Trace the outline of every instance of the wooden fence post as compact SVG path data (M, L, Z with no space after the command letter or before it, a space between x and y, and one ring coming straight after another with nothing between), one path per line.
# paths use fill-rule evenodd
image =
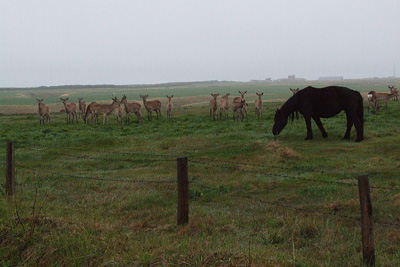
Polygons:
M188 176L188 158L186 157L180 157L182 158L177 158L177 166L178 188L178 201L177 220L177 224L180 225L188 223L189 219L189 199Z
M366 266L375 266L374 241L374 233L373 235L374 222L372 218L372 204L370 194L370 188L368 179L368 175L364 175L359 177L358 178L358 184L360 201L361 219L362 244L363 252L363 261Z
M15 194L15 188L14 163L14 149L13 144L12 142L8 140L7 142L6 157L6 182L5 186L6 192L7 195L11 195Z

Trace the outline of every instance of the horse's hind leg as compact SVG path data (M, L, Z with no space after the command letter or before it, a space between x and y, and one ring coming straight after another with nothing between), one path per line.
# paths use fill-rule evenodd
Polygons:
M313 117L313 119L316 123L322 134L323 139L324 138L327 138L328 136L327 132L325 130L319 117Z
M346 111L347 124L347 128L344 136L342 139L343 140L349 140L350 138L350 134L353 123L353 118L355 117L354 113L353 115L349 115Z

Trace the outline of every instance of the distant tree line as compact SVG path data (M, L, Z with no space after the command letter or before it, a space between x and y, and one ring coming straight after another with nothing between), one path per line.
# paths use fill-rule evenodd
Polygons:
M228 81L209 80L211 81L205 81L183 82L173 82L169 83L151 84L124 85L105 84L97 85L67 85L51 86L29 87L0 87L0 91L21 90L55 90L76 89L106 89L111 88L109 89L118 88L147 88L152 87L158 88L165 87L188 86L197 85L201 84L220 83L225 83Z

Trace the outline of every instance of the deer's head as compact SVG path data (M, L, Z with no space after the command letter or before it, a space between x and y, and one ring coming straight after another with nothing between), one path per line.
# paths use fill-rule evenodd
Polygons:
M141 99L142 98L144 100L146 100L147 99L149 95L139 95Z
M241 93L241 98L244 99L244 95L248 92L247 91L241 92L243 91L238 91L240 95Z
M290 88L290 90L293 94L294 96L299 90L299 88L294 89Z

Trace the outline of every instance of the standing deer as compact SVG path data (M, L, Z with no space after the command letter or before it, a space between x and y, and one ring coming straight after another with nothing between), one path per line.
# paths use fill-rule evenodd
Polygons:
M210 95L214 98L213 99L209 101L209 105L210 119L213 118L214 122L216 119L216 112L218 107L217 106L217 98L219 95L219 93L215 94L210 93L212 94Z
M228 117L229 103L229 99L230 93L228 93L221 97L219 111L220 109L220 117L221 121L224 113L224 118L227 119Z
M235 102L234 100L232 103L233 116L234 122L239 120L239 116L241 117L241 121L243 122L244 116L244 108L246 105L247 104L245 100L239 98L239 100Z
M97 121L98 119L97 114L95 112L95 106L100 105L96 102L92 102L87 106L86 111L83 118L85 123L88 123L89 116L90 114L92 123L94 123L94 121L95 119L97 123L99 121Z
M81 100L84 98L78 98L79 104L79 118L83 118L84 115L86 110L86 103Z
M67 124L72 123L74 122L74 118L75 118L77 123L78 123L78 119L76 111L76 104L74 103L67 103L68 98L64 99L60 97L60 100L63 102L67 116ZM72 117L71 119L69 118Z
M161 118L161 102L158 100L147 101L148 95L141 95L139 96L143 99L143 103L145 107L148 112L148 117L149 121L152 121L152 111L155 111L157 115L157 120L160 115Z
M367 96L368 96L368 114L369 112L370 105L372 107L372 111L374 114L378 112L380 108L379 102L377 98L376 93L375 91L370 91Z
M294 111L296 112L292 113L292 122L294 118L294 114L296 114L296 119L299 120L299 115L298 111ZM299 88L294 89L290 88L290 90L293 94L294 96L299 90Z
M263 103L261 98L263 94L264 93L256 93L256 94L258 97L259 98L255 100L255 111L258 119L262 118L262 113Z
M167 117L170 119L172 119L173 109L173 105L172 101L173 95L170 96L166 95L167 99L168 97L168 102L166 103L167 113Z
M248 91L240 92L242 91L238 91L241 95L241 97L235 97L232 104L232 109L234 106L234 104L235 102L239 104L239 106L242 105L241 112L243 117L245 115L247 120L248 120L247 113L247 107L248 105L244 97L244 96L247 92ZM242 119L243 121L243 118Z
M142 121L141 106L139 103L133 102L127 102L127 98L124 94L121 100L125 108L126 116L126 124L128 124L130 119L130 114L133 113L138 117L138 123L139 123L141 119Z
M38 112L40 119L40 125L44 124L46 122L50 122L49 107L48 107L43 103L43 99L36 99L38 104Z
M385 102L386 109L387 107L387 101L397 95L398 95L397 90L396 91L392 91L390 94L386 93L375 93L377 98L377 101L380 101L381 100ZM373 90L372 92L374 92Z
M391 94L394 93L394 97L391 98L395 101L398 101L398 92L397 88L396 88L393 86L388 86L390 90Z
M91 112L95 115L93 115L97 122L97 117L100 113L103 117L103 124L104 126L107 119L107 118L114 110L120 103L120 101L119 101L116 97L112 98L113 102L112 104L99 104L97 103L91 107ZM87 112L88 114L88 109Z
M121 106L121 101L118 101L118 103L114 110L117 122L117 123L121 125L122 123L122 110L123 110Z

